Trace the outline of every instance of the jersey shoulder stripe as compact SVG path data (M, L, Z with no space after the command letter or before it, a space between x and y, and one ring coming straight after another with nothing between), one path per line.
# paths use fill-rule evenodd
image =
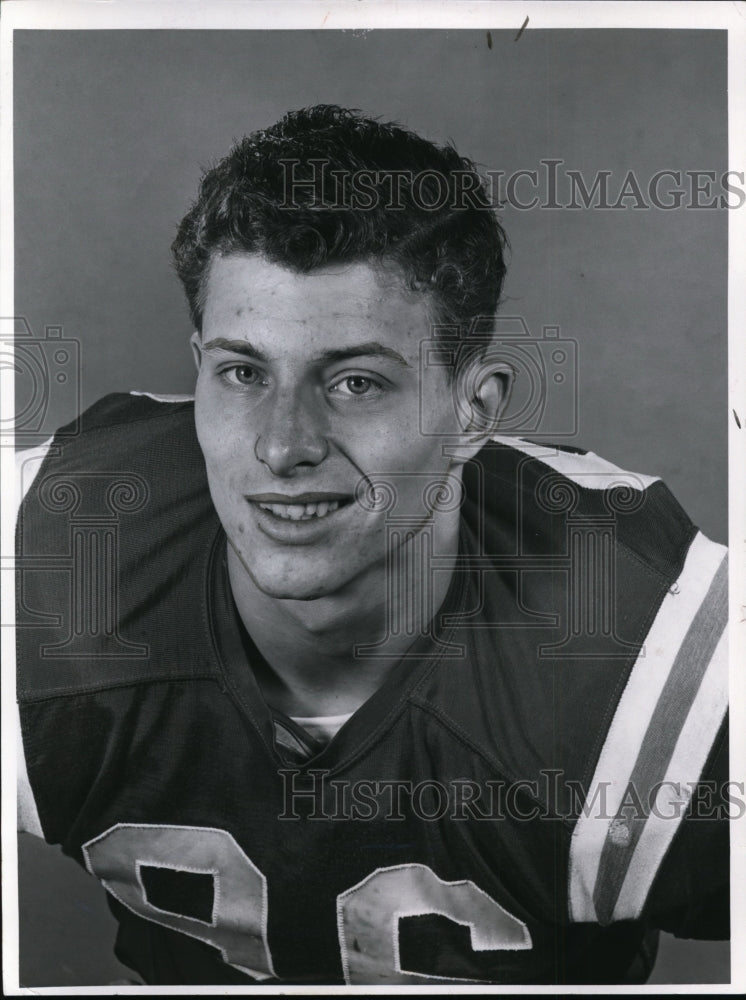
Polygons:
M177 403L194 402L194 394L158 394L145 391L131 390L129 396L144 397L157 402L166 403Z
M491 439L495 442L514 449L547 465L566 478L587 489L602 490L623 486L638 491L643 491L660 478L638 473L634 473L624 470L590 451L529 441L521 438L497 435Z
M574 829L570 851L569 904L571 920L608 923L639 918L658 869L682 821L688 800L705 764L727 708L727 550L697 533L690 547L681 574L664 599L635 662L609 728L581 813Z
M512 481L520 493L516 515L522 524L531 529L536 537L552 523L552 534L558 532L562 519L568 529L573 525L591 530L603 520L613 533L612 547L621 555L623 550L656 575L668 586L675 581L681 571L686 553L696 532L696 527L660 477L625 470L593 453L506 436L493 438L493 447L484 449L482 454L498 451L513 457L504 460L498 475L503 481L502 492Z

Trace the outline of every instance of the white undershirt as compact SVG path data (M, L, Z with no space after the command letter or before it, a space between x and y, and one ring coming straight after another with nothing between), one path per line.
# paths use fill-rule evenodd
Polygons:
M330 741L333 737L350 717L353 713L348 714L313 717L304 717L290 716L290 718L304 729L314 738L324 742Z

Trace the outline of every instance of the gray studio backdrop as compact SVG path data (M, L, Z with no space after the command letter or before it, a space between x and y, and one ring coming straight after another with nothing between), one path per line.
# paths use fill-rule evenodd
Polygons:
M547 201L544 160L560 161L558 202L567 201L567 171L579 171L587 187L605 170L612 204L631 170L647 198L648 181L660 171L712 171L719 179L727 165L726 34L718 31L536 31L528 29L514 42L515 32L455 31L302 32L294 31L18 31L14 37L16 312L27 319L35 339L55 325L80 346L81 374L51 387L41 431L74 418L76 407L111 391L191 392L193 383L188 312L170 263L169 248L178 221L195 195L200 170L225 153L234 139L277 120L286 110L320 102L342 104L406 124L429 138L446 141L494 172L537 171L540 201ZM707 535L726 541L727 502L727 208L679 208L636 207L631 196L622 209L518 208L534 195L530 176L521 177L502 215L513 248L503 313L523 317L535 339L549 325L577 347L578 433L564 440L595 451L624 468L661 475ZM22 934L26 982L98 982L117 970L92 971L109 951L91 932L91 906L84 889L64 889L66 877L29 843L22 847ZM714 950L715 972L687 945L658 981L727 976L727 948ZM45 903L50 887L70 903L59 962L49 967L55 916ZM701 205L720 200L702 181ZM20 406L30 390L23 372L18 378ZM108 943L113 931L94 917ZM87 927L82 948L75 920Z

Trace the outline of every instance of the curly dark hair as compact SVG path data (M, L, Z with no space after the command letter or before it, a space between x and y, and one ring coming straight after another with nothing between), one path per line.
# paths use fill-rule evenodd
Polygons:
M471 160L461 157L451 145L439 146L393 123L382 123L334 105L320 105L288 113L276 125L243 138L202 178L198 198L180 224L172 248L176 269L184 286L194 324L200 330L210 261L215 254L252 253L303 273L328 263L366 261L395 265L409 288L432 294L434 322L467 331L476 317L495 316L506 271L504 252L508 242L488 199L484 183Z

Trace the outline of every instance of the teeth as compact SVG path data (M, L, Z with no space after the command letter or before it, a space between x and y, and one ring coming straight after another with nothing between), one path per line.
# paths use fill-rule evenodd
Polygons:
M276 517L296 521L323 517L339 508L340 502L335 500L316 503L294 504L260 503L261 508L270 512Z

